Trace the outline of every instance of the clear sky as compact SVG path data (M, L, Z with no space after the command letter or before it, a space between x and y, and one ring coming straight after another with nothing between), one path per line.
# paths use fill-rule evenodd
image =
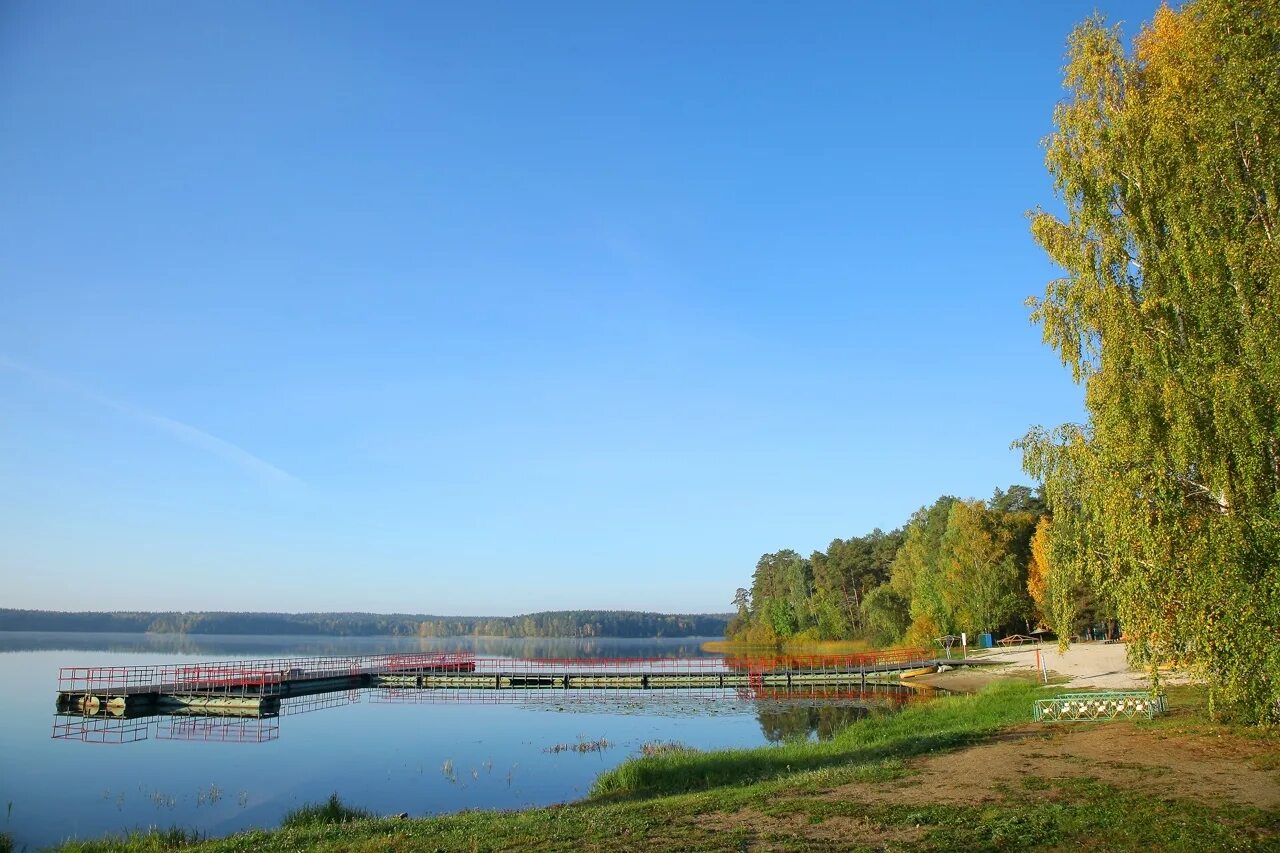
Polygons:
M940 494L980 497L1025 478L1010 443L1033 425L1081 419L1081 395L1029 322L1023 301L1055 274L1029 237L1025 211L1053 200L1039 142L1050 129L1068 30L1096 7L1132 35L1154 2L826 3L104 3L7 0L0 16L0 606L72 609L362 610L484 615L585 607L724 612L764 551L824 549L831 539L896 527Z

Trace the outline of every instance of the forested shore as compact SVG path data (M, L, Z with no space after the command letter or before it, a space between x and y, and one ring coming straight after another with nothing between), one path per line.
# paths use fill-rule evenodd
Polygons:
M449 617L409 614L335 613L161 612L68 612L33 610L0 609L0 631L37 631L189 634L367 636L408 636L431 637L460 636L574 638L597 637L641 638L721 636L730 617L724 614L668 614L633 611L602 611L584 610L540 612L509 617Z
M1064 643L1085 623L1106 615L1110 631L1120 622L1134 663L1186 665L1208 679L1212 709L1258 723L1280 722L1280 347L1280 131L1280 5L1204 0L1158 10L1127 47L1120 29L1096 14L1076 28L1069 39L1063 98L1056 106L1045 155L1059 207L1029 211L1032 236L1062 273L1028 302L1031 318L1083 391L1087 419L1050 428L1033 426L1017 441L1025 472L1041 484L1035 498L1018 505L942 498L917 512L903 530L840 541L806 559L790 549L761 557L750 589L739 589L730 636L772 641L800 636L928 640L941 634L1047 623Z
M896 643L928 644L945 634L1028 633L1046 622L1044 541L1050 524L1047 506L1035 489L1015 484L984 501L944 496L918 510L902 528L832 541L827 548L805 557L790 548L763 555L756 565L750 588L739 588L733 601L738 611L726 629L728 638L751 643L864 639L878 646ZM1110 610L1084 595L1069 618L1059 626L1066 632L1080 632L1097 621L1110 621Z

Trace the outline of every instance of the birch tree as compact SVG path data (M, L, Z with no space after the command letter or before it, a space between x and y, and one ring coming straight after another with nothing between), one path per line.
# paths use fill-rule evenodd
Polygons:
M1067 97L1057 108L1045 159L1066 214L1032 213L1032 235L1064 273L1033 303L1033 318L1084 390L1088 421L1051 430L1034 429L1022 440L1025 470L1041 479L1054 519L1050 535L1054 569L1087 578L1113 602L1138 658L1185 661L1211 676L1212 702L1255 721L1280 720L1280 345L1280 6L1274 0L1192 0L1176 11L1162 7L1126 53L1119 32L1095 16L1070 37L1065 79Z

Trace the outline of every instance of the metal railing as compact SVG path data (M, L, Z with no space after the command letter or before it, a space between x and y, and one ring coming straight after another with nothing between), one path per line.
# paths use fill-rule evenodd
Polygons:
M286 682L385 674L438 672L517 673L566 672L570 673L619 672L688 674L731 672L765 673L783 671L855 671L933 660L926 649L901 649L853 655L794 655L687 658L559 658L519 659L488 657L478 658L470 653L429 653L236 660L178 664L104 667L62 667L59 673L59 692L105 695L125 695L148 692L233 693L268 692Z
M1036 700L1033 709L1033 719L1039 722L1072 722L1143 718L1149 719L1165 711L1167 707L1165 695L1138 691L1114 691L1112 692L1074 693L1060 694L1052 698Z
M60 669L58 690L62 693L119 696L147 693L178 693L208 695L231 694L268 694L276 692L287 682L330 679L403 672L464 671L474 668L475 656L469 653L419 653L358 656L283 658L137 666L65 667Z
M87 743L108 744L117 744L130 743L148 739L150 730L150 721L145 719L133 719L105 716L57 715L54 721L52 737L58 740L73 740Z
M278 718L230 718L208 717L182 717L165 719L156 725L156 739L161 740L245 743L260 743L279 739L280 726Z
M798 703L899 705L929 697L932 693L894 685L876 685L869 682L866 688L836 685L801 686L792 688L769 686L753 682L750 686L724 687L691 687L661 691L639 688L583 688L535 690L495 689L468 687L449 688L375 687L368 691L370 704L400 704L417 705L450 704L499 705L508 704L574 707L585 706L615 707L624 706L660 708L664 705L690 702L735 700L746 703L772 703L781 705Z

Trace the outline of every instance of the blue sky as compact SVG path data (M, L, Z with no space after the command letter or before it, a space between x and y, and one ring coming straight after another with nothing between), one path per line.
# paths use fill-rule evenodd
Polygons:
M362 610L493 615L581 607L723 612L761 553L896 527L942 493L980 497L1025 478L1010 443L1032 425L1081 419L1081 395L1028 320L1023 301L1055 274L1028 235L1025 211L1053 200L1040 146L1058 98L1066 33L1096 7L1132 34L1152 3L307 3L99 4L17 0L0 6L0 493L0 606L76 609Z

